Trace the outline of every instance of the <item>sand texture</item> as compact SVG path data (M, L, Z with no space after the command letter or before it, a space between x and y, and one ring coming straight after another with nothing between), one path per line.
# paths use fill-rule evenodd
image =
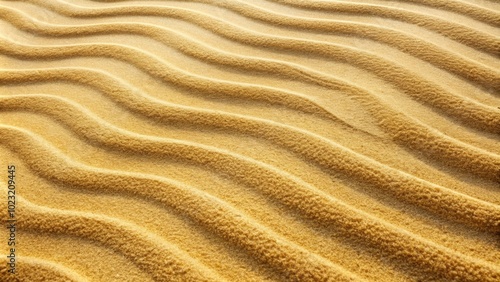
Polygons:
M493 0L198 0L186 1L150 0L0 0L0 215L3 223L0 233L0 281L47 282L70 281L408 281L500 281L500 2ZM9 238L15 238L15 274L9 273L11 248ZM7 199L15 181L15 217ZM9 217L15 219L15 232L9 229ZM15 165L15 174L7 169Z

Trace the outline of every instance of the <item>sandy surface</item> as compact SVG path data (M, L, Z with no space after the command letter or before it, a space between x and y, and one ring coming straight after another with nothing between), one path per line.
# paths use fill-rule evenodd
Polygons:
M15 275L9 274L10 230L2 226L0 281L473 281L500 281L500 4L486 0L367 0L345 1L259 0L131 1L44 0L4 1L0 1L0 170L2 224L8 227L8 183L15 184ZM15 165L15 172L8 173L8 165Z

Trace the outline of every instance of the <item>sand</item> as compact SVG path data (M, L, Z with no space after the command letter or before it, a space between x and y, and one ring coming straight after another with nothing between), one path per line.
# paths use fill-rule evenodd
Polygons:
M488 0L366 0L344 1L258 0L131 1L127 0L1 0L0 5L0 177L2 227L0 281L462 281L500 281L500 3Z

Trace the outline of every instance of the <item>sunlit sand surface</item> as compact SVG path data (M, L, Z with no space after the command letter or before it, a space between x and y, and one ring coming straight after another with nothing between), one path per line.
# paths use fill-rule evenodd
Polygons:
M0 281L474 281L500 281L500 3L487 0L367 0L345 1L251 0L138 1L104 0L1 0L0 5L0 149L1 217L7 222L8 164L16 166L16 275L8 273L9 229L2 227Z

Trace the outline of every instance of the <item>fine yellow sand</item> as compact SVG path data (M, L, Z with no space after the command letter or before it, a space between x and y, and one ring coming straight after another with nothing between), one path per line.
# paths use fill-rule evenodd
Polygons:
M3 225L0 232L0 281L396 281L500 281L500 3L495 0L204 0L182 1L152 0L0 0L0 213ZM15 268L16 274L9 273L8 190L15 181ZM15 165L15 177L9 178L8 165Z

